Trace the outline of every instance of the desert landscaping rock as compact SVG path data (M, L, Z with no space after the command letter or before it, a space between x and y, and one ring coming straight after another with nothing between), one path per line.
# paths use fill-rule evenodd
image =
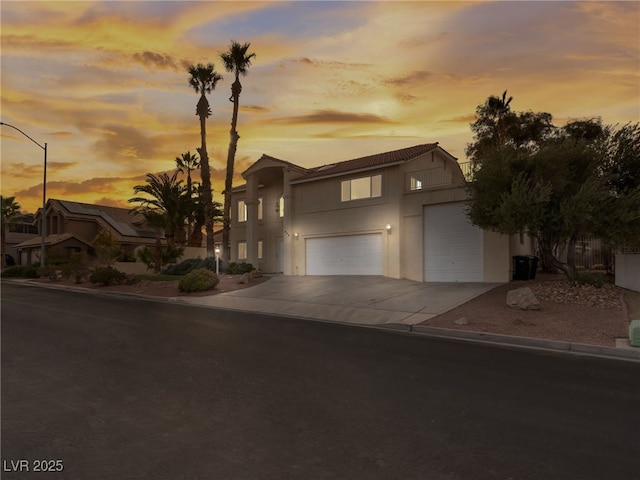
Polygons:
M511 336L533 338L566 342L616 347L616 338L624 338L628 337L629 317L623 307L622 294L627 292L608 283L600 289L593 287L586 287L570 284L563 275L538 273L535 280L525 282L515 281L499 286L480 296L448 312L424 321L419 325L482 333L492 333ZM530 287L540 302L540 310L522 310L510 308L505 301L508 292L522 286ZM469 325L457 325L454 321L465 316L469 321ZM589 303L587 292L597 295L598 301Z
M512 308L523 310L536 310L540 309L540 303L529 287L525 287L509 291L507 294L507 305Z

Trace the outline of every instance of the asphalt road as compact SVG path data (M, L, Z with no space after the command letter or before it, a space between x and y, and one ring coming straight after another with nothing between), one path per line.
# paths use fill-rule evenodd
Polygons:
M426 338L410 334L140 300L1 284L2 440L2 479L344 479L518 479L636 479L640 468L640 363L502 348ZM52 473L33 472L44 467Z

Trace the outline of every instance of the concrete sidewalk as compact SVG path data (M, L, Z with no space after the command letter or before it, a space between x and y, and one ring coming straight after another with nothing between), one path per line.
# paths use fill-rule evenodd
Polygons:
M177 298L176 301L197 305L236 310L258 312L357 324L372 325L394 324L415 325L454 308L486 292L500 284L474 283L423 283L377 276L274 276L268 281L250 288L210 296Z

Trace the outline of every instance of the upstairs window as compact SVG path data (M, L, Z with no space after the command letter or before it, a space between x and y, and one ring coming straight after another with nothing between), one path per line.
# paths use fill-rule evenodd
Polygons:
M278 216L279 218L283 218L285 213L284 211L285 207L284 196L280 196L276 207Z
M247 210L247 206L245 201L243 200L239 200L238 203L238 222L246 222L248 217Z
M341 200L344 202L354 200L379 197L381 196L381 175L374 175L350 180L342 181L341 186Z
M246 222L248 219L248 210L247 205L245 200L238 200L238 222ZM263 207L262 196L258 200L258 220L263 220Z

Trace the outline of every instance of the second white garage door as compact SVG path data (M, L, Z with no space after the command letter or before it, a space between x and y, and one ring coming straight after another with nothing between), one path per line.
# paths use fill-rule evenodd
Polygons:
M482 230L472 225L466 216L463 203L452 203L424 207L424 275L425 281L445 282L483 282L483 255Z
M383 275L382 234L363 234L359 235L338 236L306 239L306 275Z

